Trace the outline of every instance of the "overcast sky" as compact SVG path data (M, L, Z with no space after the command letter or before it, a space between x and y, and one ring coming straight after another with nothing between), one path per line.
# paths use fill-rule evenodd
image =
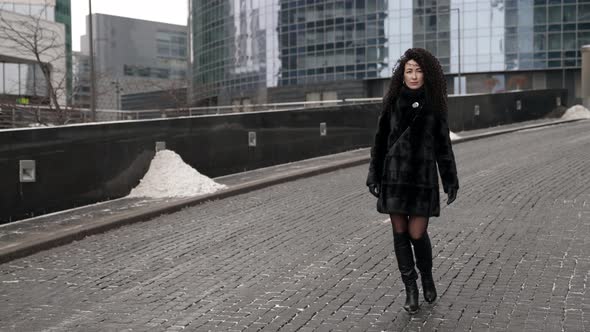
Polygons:
M147 20L174 24L187 25L188 5L188 0L92 0L92 12ZM85 19L88 12L88 0L76 0L71 1L72 21L72 38L73 50L80 51L80 36L84 35L86 30L85 23Z

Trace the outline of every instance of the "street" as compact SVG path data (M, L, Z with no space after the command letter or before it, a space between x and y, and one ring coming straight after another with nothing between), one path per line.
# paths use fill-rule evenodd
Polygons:
M368 164L278 185L230 198L210 202L146 222L134 224L0 265L0 330L5 331L244 331L332 331L590 331L590 120L573 123L512 133L454 145L460 183L457 201L446 207L446 195L441 195L441 217L431 219L429 231L433 246L434 276L439 296L434 304L425 303L420 295L421 311L412 318L401 308L406 297L393 254L392 236L388 216L375 212L375 201L364 185Z

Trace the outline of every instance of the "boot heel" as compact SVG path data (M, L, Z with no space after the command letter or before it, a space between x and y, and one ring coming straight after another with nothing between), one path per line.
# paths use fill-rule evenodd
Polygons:
M416 281L405 284L406 298L405 303L403 307L408 313L412 315L418 312L420 308L419 305L419 293Z
M403 307L409 314L415 314L419 309L419 294L416 279L417 281L418 276L416 272L415 267L409 234L407 233L394 233L394 245L395 253L402 280L405 286L406 296L406 300Z
M432 275L428 276L421 275L422 284L423 290L423 294L425 301L429 303L433 303L436 299L437 298L437 294L434 282Z
M435 301L437 297L437 294L432 274L432 246L427 232L424 232L423 236L419 239L413 239L412 243L414 247L414 251L416 256L416 264L420 272L423 290L423 295L426 302L431 303Z

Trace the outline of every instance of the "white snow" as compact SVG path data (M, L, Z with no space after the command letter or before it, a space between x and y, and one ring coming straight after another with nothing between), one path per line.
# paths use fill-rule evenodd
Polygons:
M582 119L590 119L590 112L588 109L581 105L576 105L571 107L562 115L561 119L565 120Z
M148 171L137 187L135 187L127 197L150 197L155 198L178 197L188 197L212 193L218 190L226 188L226 186L218 183L200 173L184 162L180 156L171 150L162 150L157 152L151 163Z
M461 136L458 135L453 132L450 132L450 137L451 141L455 140L461 137Z
M40 123L29 123L28 126L31 127L35 128L36 127L54 127L55 125L51 123L44 123L46 124Z

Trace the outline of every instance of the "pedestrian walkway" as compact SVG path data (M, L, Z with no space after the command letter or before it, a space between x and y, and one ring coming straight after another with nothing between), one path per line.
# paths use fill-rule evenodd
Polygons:
M590 275L590 155L590 121L582 121L465 142L455 146L461 186L457 201L447 208L443 202L441 218L432 219L430 229L434 252L434 274L440 297L433 305L423 303L420 313L412 318L400 308L405 298L392 250L391 230L386 216L376 213L374 199L365 188L366 164L280 184L191 207L141 223L137 223L0 265L0 326L7 331L121 331L128 330L251 331L262 330L309 331L467 331L590 331L590 299L587 280Z

